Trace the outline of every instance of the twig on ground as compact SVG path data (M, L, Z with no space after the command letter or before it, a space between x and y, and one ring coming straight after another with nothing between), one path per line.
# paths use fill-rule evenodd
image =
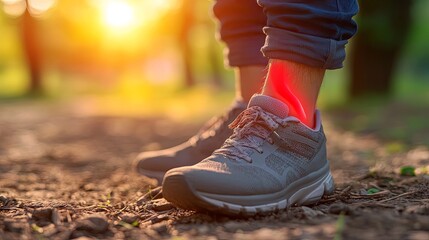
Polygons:
M382 191L388 190L386 189L381 187L374 183L370 183L369 185L380 190L384 190Z
M88 206L84 206L78 207L74 207L75 210L83 210L87 209L96 208L99 206L97 205L92 205Z
M112 215L117 216L120 214L126 209L129 207L127 205L121 209L117 211Z
M351 185L348 185L347 187L343 189L340 193L340 195L344 195L346 193L351 189Z
M378 201L379 203L383 203L389 201L402 197L409 195L411 195L416 193L419 191L415 191L411 192L408 192L401 194L398 195L390 198Z
M1 207L0 210L1 211L6 210L4 211L16 210L20 208L15 207Z
M350 190L351 189L351 185L348 185L348 186L341 190L339 193L328 196L328 198L322 199L317 203L322 204L333 202L339 199L343 196L347 194Z
M390 193L392 192L388 190L384 190L373 194L369 194L365 195L357 194L350 193L351 197L354 199L366 199L371 198L369 199L376 198L380 198L386 195L392 194Z

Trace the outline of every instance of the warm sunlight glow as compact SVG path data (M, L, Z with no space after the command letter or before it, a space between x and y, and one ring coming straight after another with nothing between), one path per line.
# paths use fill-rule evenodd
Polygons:
M102 10L103 20L107 26L116 29L125 30L130 28L134 25L136 21L135 17L135 13L132 6L126 1L110 0L105 2Z
M166 12L173 9L178 6L177 1L171 0L146 0L142 1L132 0L94 0L101 12L102 22L106 29L108 31L114 35L123 35L124 33L131 34L139 34L150 31L149 29L155 26L160 27L159 21Z

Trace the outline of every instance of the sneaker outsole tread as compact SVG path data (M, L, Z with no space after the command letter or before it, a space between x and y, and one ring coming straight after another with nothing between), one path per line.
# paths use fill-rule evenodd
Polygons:
M311 205L317 203L324 195L331 194L334 189L334 185L332 177L330 173L325 176L316 182L296 191L293 195L288 198L275 203L271 203L255 206L242 206L237 204L229 203L202 196L196 190L192 188L183 175L174 175L164 179L163 185L163 189L167 189L164 193L164 197L178 207L189 210L221 213L227 215L250 217L256 215L265 215L274 212L283 210L294 205L302 206L303 205Z

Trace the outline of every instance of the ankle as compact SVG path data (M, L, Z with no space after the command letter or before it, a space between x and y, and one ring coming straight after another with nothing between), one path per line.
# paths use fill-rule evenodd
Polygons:
M291 111L290 116L293 116L299 119L303 124L312 129L315 129L316 125L315 118L315 110L313 107L313 110L306 110L306 118L299 118L299 115L293 110Z
M323 80L325 69L316 68L305 65L283 60L273 60L270 64L270 66L262 94L276 98L282 101L288 105L290 110L289 115L297 118L304 124L311 128L313 128L315 124L314 117L316 103L321 84Z
M263 94L277 99L283 102L288 106L289 110L289 111L288 115L291 116L295 117L308 127L314 129L315 127L315 110L316 112L315 106L310 106L302 107L302 109L296 107L297 104L291 102L286 98L280 95L275 92L268 91L264 93Z

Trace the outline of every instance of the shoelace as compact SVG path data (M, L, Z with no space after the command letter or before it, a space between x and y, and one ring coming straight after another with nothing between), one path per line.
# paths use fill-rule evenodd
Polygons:
M268 142L273 143L273 140L268 136L280 126L285 126L287 121L273 114L268 112L257 106L252 106L240 114L229 126L234 131L230 138L227 139L222 147L213 153L224 155L236 160L244 160L250 163L253 162L246 151L248 149L254 149L260 153L264 153L261 147L263 140L267 140Z

